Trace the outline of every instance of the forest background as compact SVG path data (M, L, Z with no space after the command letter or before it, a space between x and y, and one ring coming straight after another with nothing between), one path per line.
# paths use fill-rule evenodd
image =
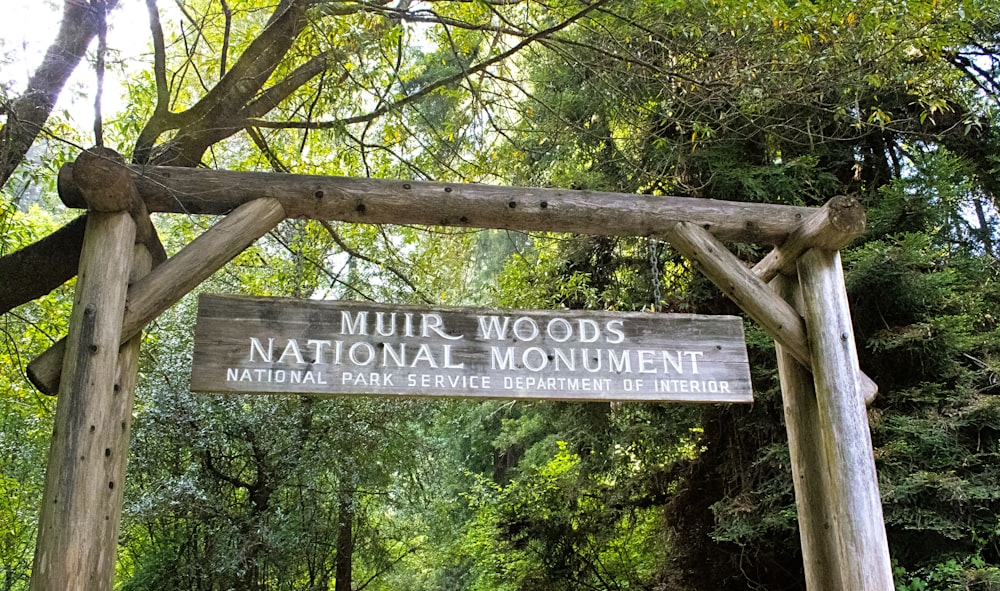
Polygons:
M137 0L65 0L60 20L20 24L50 30L52 47L25 75L25 47L0 38L0 229L0 590L27 588L55 400L32 389L24 366L63 334L72 297L73 237L82 226L55 195L56 170L86 147L103 143L137 164L574 188L816 206L841 193L858 197L869 212L868 231L843 254L862 367L881 387L869 415L897 589L1000 589L1000 297L998 260L1000 8L995 1L879 0L368 0L145 0L147 20L119 19L136 11ZM371 590L802 589L804 584L773 344L753 323L746 323L756 398L750 406L192 396L187 389L195 302L186 297L146 330L117 568L119 589ZM212 292L478 306L733 313L738 311L669 247L647 239L287 221L211 278L201 289ZM169 254L213 222L197 216L158 214L154 221ZM65 106L72 97L101 107L85 127ZM121 80L123 97L102 96L104 74ZM66 82L72 72L96 82L87 91ZM741 246L740 256L751 263L765 253Z

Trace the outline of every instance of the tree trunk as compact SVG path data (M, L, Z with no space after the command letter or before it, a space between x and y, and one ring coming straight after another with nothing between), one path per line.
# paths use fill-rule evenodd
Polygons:
M4 185L21 162L48 118L60 92L82 58L98 30L99 16L98 11L111 10L119 0L92 0L88 2L65 0L61 24L55 39L47 51L41 64L30 78L26 89L22 95L10 105L6 123L0 130L0 186Z
M352 559L354 543L353 534L353 524L355 516L354 499L353 491L345 491L340 496L338 510L338 529L336 563L335 580L335 591L352 591Z

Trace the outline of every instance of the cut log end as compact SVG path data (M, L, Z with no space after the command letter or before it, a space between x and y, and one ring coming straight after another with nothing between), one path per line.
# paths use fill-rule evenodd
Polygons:
M866 214L859 200L852 196L841 195L832 198L828 204L830 224L839 231L842 244L836 244L838 250L863 233L866 226Z
M40 392L52 396L58 395L61 382L61 373L66 347L66 338L63 338L33 360L27 365L27 375L29 380Z
M59 389L61 373L56 371L53 377L51 370L48 372L46 367L37 365L34 361L28 364L27 371L27 376L29 380L36 389L42 393L51 396L57 396ZM60 357L59 362L63 359Z
M72 169L72 181L76 185L90 210L102 212L113 212L129 210L136 193L128 170L122 157L116 151L106 148L99 147L88 149L79 155Z

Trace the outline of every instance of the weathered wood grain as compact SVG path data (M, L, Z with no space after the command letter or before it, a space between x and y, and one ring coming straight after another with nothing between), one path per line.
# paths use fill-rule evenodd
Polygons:
M803 312L808 329L821 441L827 461L830 509L838 542L842 588L875 591L891 591L893 587L891 566L865 403L860 388L858 361L839 254L812 248L799 259L798 269L803 301Z
M786 351L784 346L776 342L776 351L783 403L783 410L788 439L800 539L803 557L806 587L810 591L841 591L845 588L840 579L840 564L842 560L834 529L834 518L829 497L829 463L820 433L816 395L812 373ZM780 275L771 284L782 298L791 303L797 300L798 278Z
M809 248L818 248L837 252L863 233L866 223L865 211L856 197L838 196L830 200L801 223L780 246L776 247L753 268L754 273L764 282L768 284L778 273L795 274L797 258Z
M191 390L207 392L285 393L326 395L351 394L617 401L752 402L752 392L741 318L735 317L589 311L520 311L430 307L419 308L368 303L201 295L192 370Z
M120 531L122 506L136 383L138 375L141 335L137 335L121 346L118 356L115 382L112 395L103 400L108 406L108 440L103 455L103 477L98 481L108 483L108 498L106 502L104 519L99 521L97 530L92 533L93 544L102 546L99 556L109 563L98 566L102 572L114 573L117 554L117 543ZM147 274L152 267L152 256L144 245L138 244L133 249L132 264L128 283L133 284Z
M73 181L79 189L88 210L102 212L113 212L129 210L132 194L132 185L128 169L124 168L124 161L115 151L107 148L98 147L85 150L78 156L73 168Z
M108 148L99 147L89 149L81 153L72 167L60 169L60 174L71 173L72 179L60 179L59 183L71 183L78 187L86 207L91 210L104 212L129 211L136 223L137 241L144 244L153 257L153 264L156 265L166 260L167 256L144 203L140 197L122 157L116 152Z
M116 539L95 539L95 533L105 530L104 521L120 510L119 482L107 480L106 463L113 450L119 453L121 422L110 403L114 396L121 328L129 270L135 238L135 224L127 212L109 213L91 212L88 218L80 264L63 370L72 377L62 384L56 409L55 426L49 454L30 589L34 591L65 589L110 590L113 582L116 546Z
M261 199L242 206L201 235L168 260L130 288L122 328L122 344L138 334L143 327L285 218L284 211L275 199ZM59 391L62 362L66 346L65 340L61 340L28 364L28 377L39 390L49 395Z
M794 358L807 367L811 367L811 359L802 317L788 303L778 296L718 240L705 230L691 223L683 222L674 227L667 239L681 254L693 262L711 281L774 339L783 345ZM877 388L874 381L861 373L862 387L866 399L874 398Z
M570 190L468 184L207 170L172 167L131 167L132 178L150 211L223 214L247 201L259 198L277 198L289 217L368 223L416 224L538 231L569 232L596 235L642 236L658 237L679 221L691 221L724 240L770 245L779 244L816 209L772 204L740 203L703 199ZM72 174L60 173L59 196L72 208L86 205L72 181Z

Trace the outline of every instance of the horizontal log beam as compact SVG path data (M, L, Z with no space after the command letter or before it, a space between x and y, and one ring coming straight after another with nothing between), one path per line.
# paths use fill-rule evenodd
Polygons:
M810 248L818 248L828 251L837 251L846 246L864 231L866 223L865 212L859 201L855 198L847 196L836 196L830 200L821 208L805 219L788 237L780 246L776 247L755 266L753 271L763 282L768 283L778 274L793 275L796 271L796 263L800 255Z
M741 203L704 199L587 191L466 184L210 170L173 167L130 167L133 179L149 211L201 214L223 214L248 201L264 197L278 199L289 217L364 223L414 224L607 235L663 237L665 231L680 221L692 222L722 240L767 245L779 244L817 209L773 204ZM68 207L86 206L70 174L60 173L59 193Z
M285 218L284 212L275 200L263 199L242 206L194 240L169 260L129 287L121 333L121 344L125 343L140 333L143 327ZM28 378L42 393L55 394L59 391L61 371L67 340L62 339L28 364Z
M794 308L771 289L722 244L708 232L694 224L680 223L675 226L667 238L673 247L690 261L752 319L756 322L776 341L786 348L789 354L807 368L812 368L812 359L809 349L804 320ZM860 373L861 390L867 401L873 400L878 387L867 375Z

